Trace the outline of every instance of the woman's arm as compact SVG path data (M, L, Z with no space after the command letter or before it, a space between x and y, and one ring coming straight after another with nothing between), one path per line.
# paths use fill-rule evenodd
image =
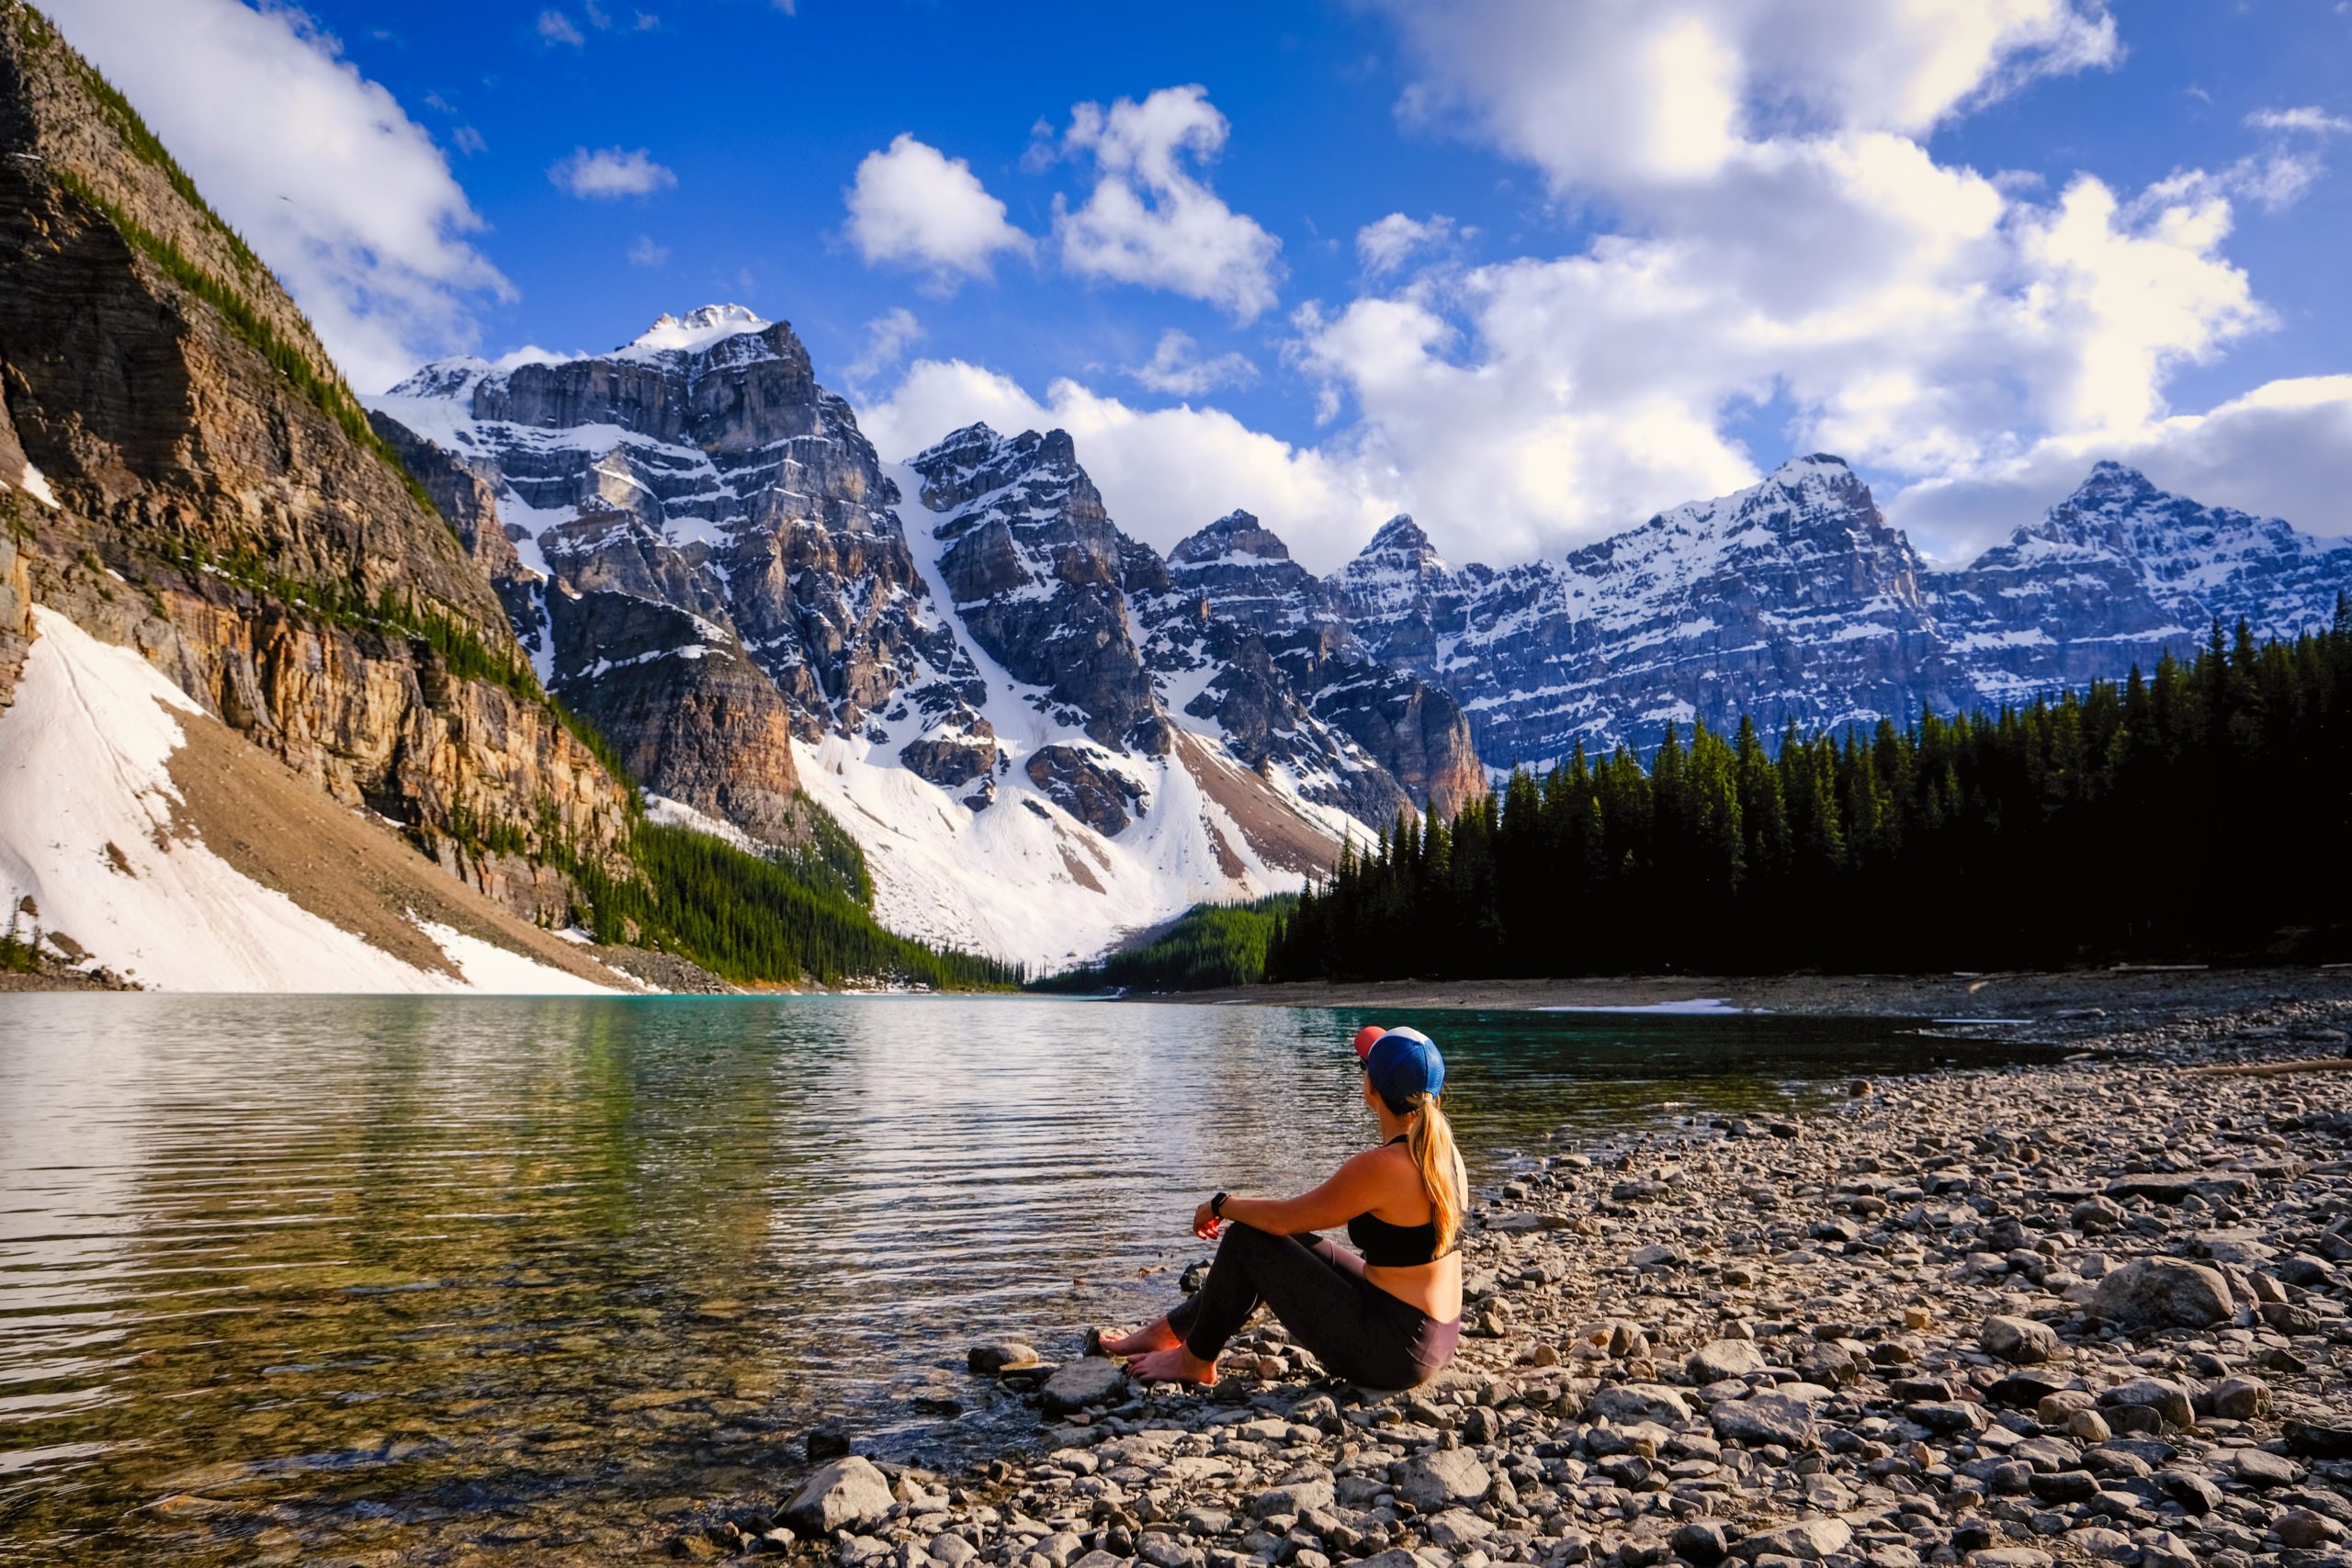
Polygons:
M1324 1183L1306 1194L1285 1199L1227 1197L1222 1217L1275 1235L1294 1235L1333 1228L1377 1206L1393 1184L1396 1162L1381 1158L1384 1150L1374 1149L1354 1156ZM1194 1215L1195 1234L1204 1238L1214 1237L1217 1230L1216 1218L1204 1202Z

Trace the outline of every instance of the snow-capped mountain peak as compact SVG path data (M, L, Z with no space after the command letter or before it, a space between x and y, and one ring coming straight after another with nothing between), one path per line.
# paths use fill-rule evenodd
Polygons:
M1382 525L1355 559L1369 566L1378 563L1396 562L1408 564L1416 572L1443 574L1452 570L1428 536L1409 514L1399 513Z
M665 313L660 316L648 330L615 352L614 357L648 358L662 355L701 352L729 337L763 331L773 324L745 306L731 303L704 305L680 317Z
M1943 583L1955 604L1973 622L1993 624L2011 644L2079 649L2088 640L2130 649L2130 662L2148 663L2162 651L2199 638L2212 620L2247 619L2260 637L2290 637L2328 625L2335 589L2352 580L2352 542L2316 540L2279 520L2204 504L2162 490L2136 468L2103 459L2074 492ZM2055 681L2041 663L2023 665L2011 654L2011 687L1995 688L2003 696L2045 688ZM2093 671L2079 653L2057 673L2067 680L2123 674L2116 655Z
M1171 569L1240 558L1267 561L1287 561L1292 558L1285 543L1250 513L1238 509L1180 541L1168 555Z

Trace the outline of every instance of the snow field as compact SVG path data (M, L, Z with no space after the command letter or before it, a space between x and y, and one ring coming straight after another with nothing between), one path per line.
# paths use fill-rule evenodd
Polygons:
M29 940L34 927L71 936L95 962L149 988L192 991L601 993L608 989L446 926L416 921L464 976L419 970L242 874L174 820L181 797L170 780L168 761L185 742L180 716L203 716L198 705L130 649L99 642L61 614L36 606L36 635L11 706L0 713L0 891L17 935ZM29 897L39 916L18 913Z

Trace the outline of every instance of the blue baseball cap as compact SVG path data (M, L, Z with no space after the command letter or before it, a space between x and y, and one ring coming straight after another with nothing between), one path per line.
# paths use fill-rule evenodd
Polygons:
M1364 1069L1377 1093L1392 1106L1406 1105L1420 1093L1441 1094L1446 1072L1442 1057L1433 1042L1422 1032L1408 1027L1389 1029L1372 1043L1363 1057Z

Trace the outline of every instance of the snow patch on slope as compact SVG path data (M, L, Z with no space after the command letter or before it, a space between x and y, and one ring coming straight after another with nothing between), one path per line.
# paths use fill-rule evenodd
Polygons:
M44 474L28 458L15 487L20 488L51 510L61 510L61 506ZM0 482L0 489L10 488L4 482Z
M737 304L700 306L682 318L664 313L643 333L608 357L617 359L649 359L663 354L679 354L701 351L728 337L763 330L771 323L748 308Z
M12 704L0 717L0 896L12 917L30 897L41 930L69 935L98 963L151 988L204 991L597 993L600 987L447 927L418 922L465 977L419 970L303 908L290 898L243 875L174 821L179 799L167 765L185 739L178 715L202 716L202 709L133 651L97 641L61 614L35 606L36 633ZM34 919L15 916L20 936Z
M860 840L876 886L875 914L886 927L927 942L978 950L1039 968L1057 968L1097 955L1124 933L1169 919L1197 902L1242 900L1302 886L1300 873L1269 863L1229 812L1210 796L1178 754L1156 758L1110 751L1059 717L1044 690L1014 679L967 634L939 570L938 514L921 504L922 477L905 464L883 467L903 497L897 510L933 615L944 615L988 689L981 709L1009 765L996 775L994 803L978 811L897 762L899 747L923 733L922 722L875 722L870 734L794 743L804 789ZM1039 750L1057 745L1076 748L1141 785L1145 798L1138 818L1114 838L1105 838L1064 810L1030 781L1024 765ZM1369 831L1337 811L1295 799L1294 783L1277 778L1272 788L1336 841L1346 831L1368 840ZM1239 774L1214 737L1199 741Z

